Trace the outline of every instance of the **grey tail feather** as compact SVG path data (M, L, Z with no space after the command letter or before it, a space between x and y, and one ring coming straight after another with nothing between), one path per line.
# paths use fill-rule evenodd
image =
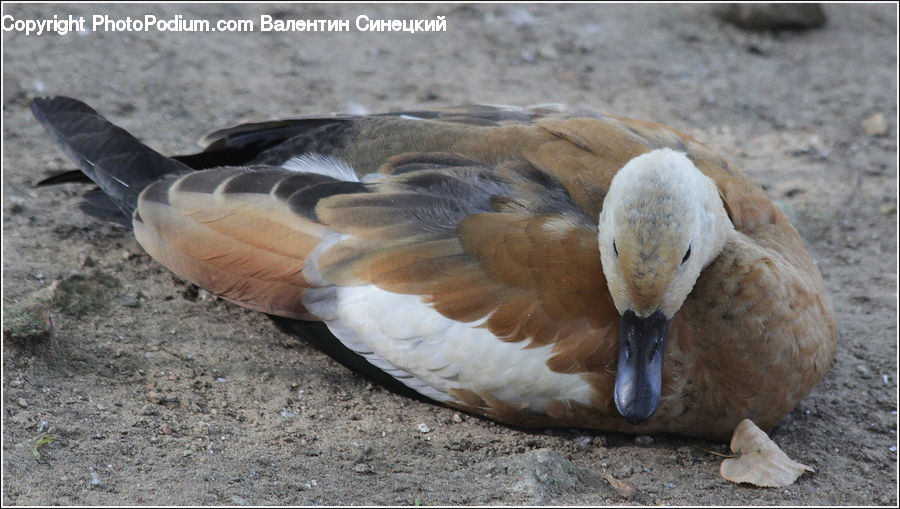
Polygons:
M84 174L97 184L119 209L130 219L136 207L139 194L148 185L169 174L180 174L190 172L190 168L180 162L160 154L142 143L126 131L108 121L93 109L82 102L68 97L59 96L51 98L35 98L31 105L32 112L40 123L45 127L65 153L73 160Z

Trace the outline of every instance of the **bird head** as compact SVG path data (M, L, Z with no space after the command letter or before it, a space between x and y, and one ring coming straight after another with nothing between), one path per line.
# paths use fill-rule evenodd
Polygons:
M686 300L701 272L721 251L732 227L714 182L702 173L685 154L665 148L651 151L634 158L618 171L611 183L599 217L598 237L603 269L613 301L620 315L619 351L615 389L615 403L621 415L633 425L651 417L658 405L661 391L662 371L669 322Z

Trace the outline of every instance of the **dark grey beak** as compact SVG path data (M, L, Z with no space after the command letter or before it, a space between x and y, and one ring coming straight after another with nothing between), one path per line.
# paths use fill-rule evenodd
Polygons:
M662 381L662 371L669 320L660 310L645 318L640 318L631 310L627 310L620 319L619 346L614 398L619 413L631 424L637 424L649 418L657 409L660 397Z

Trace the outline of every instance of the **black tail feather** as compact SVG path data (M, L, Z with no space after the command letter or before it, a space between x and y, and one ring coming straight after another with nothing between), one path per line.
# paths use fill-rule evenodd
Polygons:
M106 219L117 223L129 229L132 229L132 220L131 216L126 216L122 210L99 188L93 188L82 196L82 202L78 204L79 209L86 214L95 217Z
M68 183L86 183L93 182L80 170L70 170L52 175L36 183L35 186L47 186Z
M83 173L99 186L129 219L136 207L139 194L149 184L168 174L178 174L187 172L191 169L180 162L162 155L142 143L122 128L117 127L81 101L61 96L52 98L35 98L31 107L33 113L67 155L75 162ZM51 183L54 178L69 179L56 182L77 181L71 176L50 177Z

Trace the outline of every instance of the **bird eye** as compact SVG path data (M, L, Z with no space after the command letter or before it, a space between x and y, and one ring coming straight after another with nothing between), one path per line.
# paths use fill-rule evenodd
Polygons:
M619 254L618 253L615 241L613 241L613 245L612 243L614 253L617 259Z
M691 247L690 244L681 262L682 265L688 260L691 254Z

